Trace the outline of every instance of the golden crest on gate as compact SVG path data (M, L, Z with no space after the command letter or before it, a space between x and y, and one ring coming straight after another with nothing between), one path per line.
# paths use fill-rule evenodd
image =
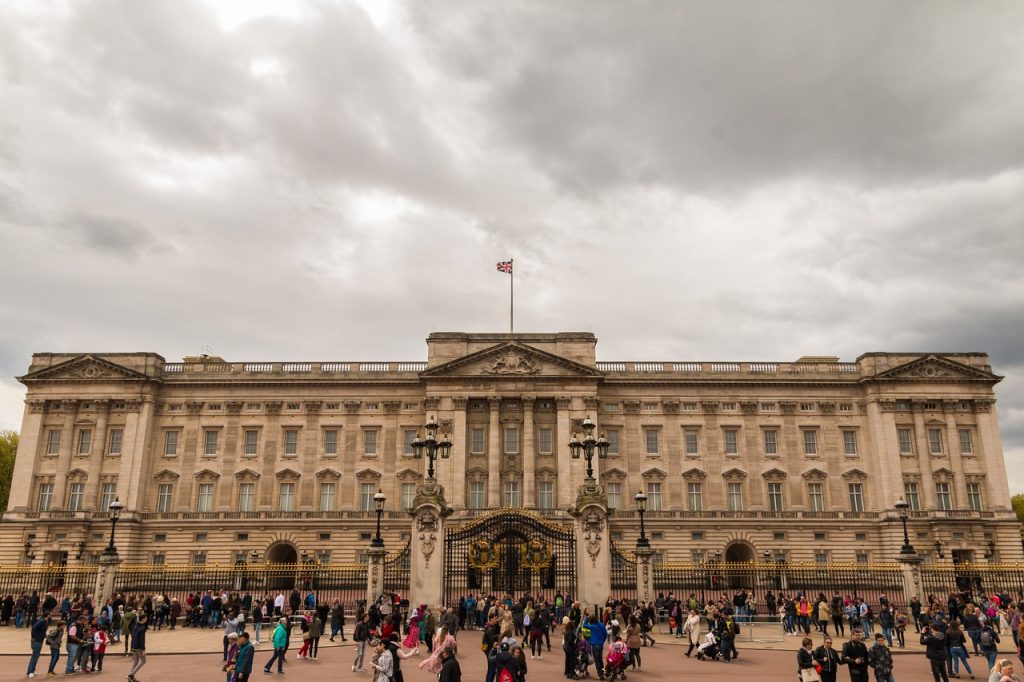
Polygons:
M480 539L472 542L469 547L468 560L469 567L479 570L489 570L497 567L499 563L499 559L492 543L485 539Z
M550 545L535 537L529 540L526 545L521 547L521 566L526 569L533 570L548 568L552 562L552 553Z

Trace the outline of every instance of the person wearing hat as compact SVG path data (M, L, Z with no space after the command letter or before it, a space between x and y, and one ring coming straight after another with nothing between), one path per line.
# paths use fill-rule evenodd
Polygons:
M254 660L254 646L250 643L249 634L243 631L238 637L238 643L239 647L235 659L235 668L236 682L248 682L251 676Z
M497 647L493 647L489 656L489 661L493 667L494 671L494 678L499 682L518 679L517 674L519 667L519 660L511 654L511 649L515 645L513 639L511 644L507 639Z

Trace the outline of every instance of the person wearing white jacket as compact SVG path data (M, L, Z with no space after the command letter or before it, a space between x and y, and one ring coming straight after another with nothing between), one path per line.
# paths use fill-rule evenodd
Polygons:
M683 625L683 635L689 639L689 646L685 655L689 657L694 649L700 644L700 616L696 610L691 609L687 618Z

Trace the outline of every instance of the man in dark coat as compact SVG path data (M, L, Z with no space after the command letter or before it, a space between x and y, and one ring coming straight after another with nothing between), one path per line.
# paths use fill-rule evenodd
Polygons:
M862 639L863 635L860 630L854 629L851 634L852 639L844 644L841 656L841 662L848 666L851 682L868 682L868 650Z
M443 651L441 655L442 662L442 668L439 675L438 682L461 682L461 668L451 649L449 648Z
M929 626L925 626L922 631L920 642L926 647L925 654L930 663L934 682L949 682L946 666L948 653L947 634L942 630Z

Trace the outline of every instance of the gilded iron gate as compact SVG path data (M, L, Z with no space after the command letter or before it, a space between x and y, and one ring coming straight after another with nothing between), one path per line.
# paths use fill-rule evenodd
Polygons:
M447 529L445 533L445 604L455 607L469 593L501 596L507 593L517 597L525 592L540 593L552 598L557 589L564 595L576 595L576 544L574 526L553 523L534 513L522 510L500 509L459 526Z

